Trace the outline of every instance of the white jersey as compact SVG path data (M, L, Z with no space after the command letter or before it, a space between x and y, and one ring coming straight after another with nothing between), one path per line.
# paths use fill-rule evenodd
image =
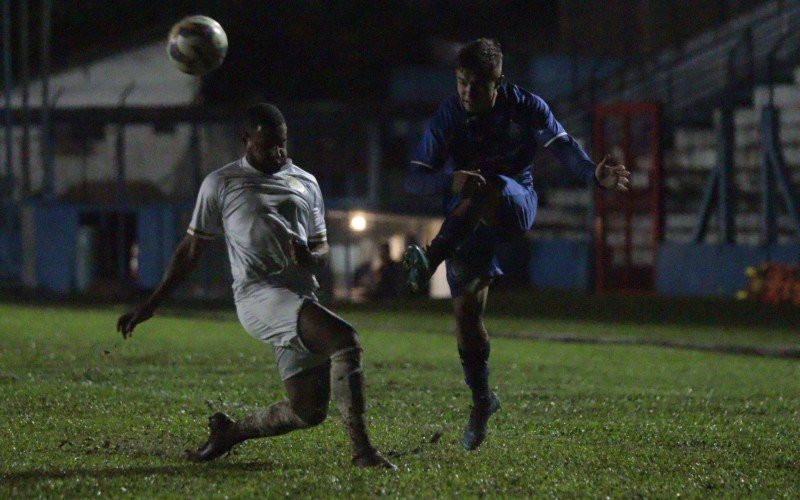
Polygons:
M268 176L252 167L244 157L211 173L202 182L188 232L198 238L212 239L224 233L232 271L234 296L238 301L265 287L283 287L302 295L312 295L318 286L312 273L294 264L291 260L289 250L291 235L309 244L327 241L323 200L316 178L289 161L277 172Z

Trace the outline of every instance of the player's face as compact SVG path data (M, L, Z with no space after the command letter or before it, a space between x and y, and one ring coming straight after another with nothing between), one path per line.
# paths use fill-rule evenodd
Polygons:
M288 133L286 125L282 125L276 129L271 129L260 126L255 129L245 132L244 137L245 144L248 161L252 163L254 167L270 169L275 167L279 167L284 164L287 158L287 151L286 146Z
M482 113L490 111L494 105L497 94L497 87L502 80L502 76L498 78L490 78L480 77L470 70L465 68L459 68L456 72L458 93L464 107L467 112L472 113Z

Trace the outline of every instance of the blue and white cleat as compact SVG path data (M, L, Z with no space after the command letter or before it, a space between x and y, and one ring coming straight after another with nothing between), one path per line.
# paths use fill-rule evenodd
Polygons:
M477 449L486 438L488 421L490 416L497 412L501 407L499 399L493 391L485 402L473 405L467 427L463 435L462 444L467 451L471 451Z
M424 289L430 279L429 261L424 250L416 245L409 245L406 250L403 261L403 266L406 276L406 282L413 292L418 292Z

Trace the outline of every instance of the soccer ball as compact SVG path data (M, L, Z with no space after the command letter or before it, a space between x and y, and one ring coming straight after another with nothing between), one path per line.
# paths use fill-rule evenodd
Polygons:
M169 34L167 46L167 53L174 66L182 72L193 75L202 75L214 70L221 65L227 52L228 44L226 33L218 22L206 16L196 15L184 18L173 26Z

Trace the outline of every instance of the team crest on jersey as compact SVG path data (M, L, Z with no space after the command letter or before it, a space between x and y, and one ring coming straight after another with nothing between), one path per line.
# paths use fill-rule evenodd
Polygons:
M300 193L305 193L306 189L305 185L299 180L291 176L286 176L286 182L288 187Z

